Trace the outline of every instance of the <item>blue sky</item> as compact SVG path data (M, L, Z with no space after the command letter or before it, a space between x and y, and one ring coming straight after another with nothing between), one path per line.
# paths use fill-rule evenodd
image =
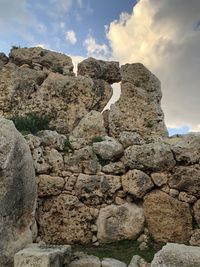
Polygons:
M118 60L120 64L140 62L150 69L161 81L163 94L162 105L165 115L166 124L172 134L179 132L185 133L190 129L194 131L200 131L200 107L199 103L200 95L199 83L200 53L200 0L183 0L179 1L169 0L84 0L0 0L0 51L8 54L12 45L19 45L23 47L39 46L64 53L71 56L76 63L85 57L91 56L108 60Z

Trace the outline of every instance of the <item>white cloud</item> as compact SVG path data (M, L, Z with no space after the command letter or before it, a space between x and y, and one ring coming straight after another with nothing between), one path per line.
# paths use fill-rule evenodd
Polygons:
M68 31L66 33L66 40L68 40L71 44L75 44L77 41L76 33L72 30Z
M200 31L195 31L195 27L200 19L199 13L200 7L200 1L194 0L189 1L185 0L180 1L168 0L159 1L155 0L140 0L134 8L132 14L123 13L118 21L113 21L107 29L107 36L110 42L113 52L113 58L123 63L142 62L156 74L161 79L163 94L164 94L162 103L166 118L166 122L168 126L173 125L177 127L181 125L190 125L192 129L199 129L199 118L200 108L199 101L200 97L199 82L199 75L200 61L199 57L200 51Z
M98 44L95 39L90 35L88 35L84 42L84 46L85 46L87 51L87 55L92 57L99 58L107 58L109 55L109 49L107 45L105 44Z

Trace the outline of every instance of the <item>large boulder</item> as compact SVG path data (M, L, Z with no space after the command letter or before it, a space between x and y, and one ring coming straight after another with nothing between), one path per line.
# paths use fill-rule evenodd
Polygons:
M97 225L98 229L97 236L100 242L107 243L116 241L124 239L130 239L135 240L144 229L144 223L145 219L144 218L143 209L135 204L126 203L119 206L111 205L101 209L97 221Z
M89 57L91 58L86 59L78 64L78 75L87 76L88 76L95 79L101 79L106 81L110 84L120 82L121 80L121 76L120 71L119 62L111 61L107 61L99 60Z
M196 165L188 166L176 166L173 170L172 175L171 175L169 180L169 184L171 188L176 189L180 191L184 191L199 198L200 196L200 178L199 180L200 172L200 168L199 164L194 164Z
M16 129L11 121L1 118L0 121L0 196L0 266L12 266L14 254L28 243L33 241L30 227L33 221L36 204L36 199L37 195L35 174L34 171L33 162L29 148L24 138Z
M140 145L135 145L128 147L125 151L123 159L124 164L132 169L146 170L155 171L160 171L169 170L173 168L175 166L176 162L174 159L173 154L171 150L169 145L159 142L154 142L156 143L152 143Z
M88 207L81 202L79 200L76 196L71 195L62 193L58 196L54 196L46 198L39 199L37 213L37 221L39 225L39 236L48 244L60 244L81 243L83 244L91 242L92 238L91 226L95 219L96 219L94 209Z
M146 219L150 233L155 241L162 242L188 243L192 232L192 217L189 205L186 203L178 200L159 190L154 190L146 195L144 198L144 210Z
M73 71L73 67L72 60L70 57L60 53L41 48L42 47L22 48L14 47L11 51L9 55L11 62L12 62L19 66L26 64L30 65L32 67L37 66L37 64L42 65L40 66L51 70L56 71L56 69L64 74L69 75L74 75Z
M184 135L178 140L177 140L176 144L172 145L172 150L174 153L176 160L177 161L183 164L187 164L186 165L190 164L194 164L199 162L200 158L200 134L198 133L196 133Z
M170 266L177 267L199 267L200 265L200 247L188 246L181 244L170 243L166 245L160 251L156 253L153 260L151 264L152 267L162 267L160 266L166 267Z
M121 132L126 131L134 131L140 134L143 138L148 139L157 139L162 136L166 136L167 134L166 128L164 122L164 116L160 104L161 99L162 95L160 87L160 83L158 79L146 68L141 64L138 63L134 64L127 64L121 67L122 80L121 87L121 95L119 100L115 104L111 105L109 116L109 131L111 135L117 137Z
M20 67L8 62L0 73L0 78L1 82L0 87L0 115L6 117L19 116L23 116L29 113L33 113L39 116L47 117L50 121L49 126L56 129L60 133L68 133L72 131L74 127L78 124L82 117L92 110L100 111L101 112L111 97L112 95L112 87L106 82L102 80L92 80L91 78L80 76L76 77L70 76L65 76L59 73L55 73L44 70L39 70L31 69L28 67Z

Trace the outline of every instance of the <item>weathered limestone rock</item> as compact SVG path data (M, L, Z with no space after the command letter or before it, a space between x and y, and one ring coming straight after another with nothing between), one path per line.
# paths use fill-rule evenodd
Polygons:
M199 180L200 172L200 167L197 163L196 165L188 166L176 166L173 170L171 178L169 180L169 186L180 191L184 191L198 198L200 197L200 178Z
M81 76L76 77L68 76L64 76L58 73L47 73L47 71L38 71L25 67L26 68L21 68L9 62L0 73L0 78L1 82L0 87L0 115L7 117L13 116L13 114L21 116L31 112L41 116L48 116L50 120L50 126L56 129L60 133L69 133L78 123L85 114L92 110L102 111L104 107L112 96L112 88L109 84L102 80L93 80L89 78Z
M71 171L76 173L95 174L101 171L101 166L91 146L86 146L81 149L74 151L74 153L65 155L64 160L65 164L65 168L67 171Z
M97 236L98 240L104 243L111 242L123 239L136 239L141 232L143 231L144 227L144 218L143 209L135 204L131 204L127 203L119 206L111 205L101 209L98 217L97 222L98 231Z
M162 136L166 136L166 128L164 124L164 116L160 106L160 103L162 95L160 87L160 83L158 79L147 69L141 64L137 63L135 64L127 64L121 67L122 80L121 87L121 95L119 100L113 105L111 105L109 116L109 131L111 135L117 137L121 132L126 131L135 131L140 134L144 139L158 138L158 139Z
M179 162L185 163L186 165L190 164L199 163L200 157L200 135L199 133L193 134L195 133L191 134L183 135L177 143L172 146L172 149L174 153L176 160Z
M130 170L125 174L121 177L122 181L122 186L124 191L129 193L138 198L141 198L149 191L154 187L154 185L151 179L148 175L141 171L136 169L134 170Z
M200 199L198 200L197 201L194 205L193 208L194 212L194 216L196 221L197 222L199 227L200 227Z
M146 219L150 233L156 241L161 242L171 242L184 243L188 243L192 232L192 218L189 206L188 204L180 201L159 190L154 190L146 195L144 198L144 210Z
M119 176L109 175L88 175L80 174L78 177L75 187L75 191L77 195L86 205L98 205L100 204L109 202L114 199L114 194L121 186L120 178Z
M14 258L14 267L63 267L63 263L68 263L71 256L71 247L66 245L64 246L47 246L35 244L32 244L17 253Z
M60 194L59 196L47 198L48 199L40 199L38 204L37 217L37 221L39 225L39 235L41 239L48 243L55 244L60 244L81 243L83 244L91 242L92 238L92 233L90 229L92 223L96 218L91 214L93 209L89 208L79 201L77 197L71 195L65 194Z
M197 198L196 197L185 192L180 192L178 198L180 201L183 201L187 203L192 204L197 201Z
M141 257L138 255L134 255L131 260L130 265L129 263L128 267L140 267L140 261Z
M102 265L100 266L105 267L127 267L127 265L125 263L115 259L109 258L103 258L102 263Z
M39 137L32 134L29 134L25 136L25 138L27 142L27 145L28 143L30 149L33 150L36 148L38 148L41 144L41 139Z
M146 170L155 171L155 172L160 171L168 170L172 169L175 165L176 163L173 157L172 151L170 149L169 145L159 142L154 142L156 143L152 143L141 145L135 145L128 147L125 151L123 159L124 164L132 169Z
M60 68L59 69L63 74L68 75L74 75L73 70L73 66L72 61L70 57L63 54L57 52L51 51L38 47L33 47L31 48L22 48L12 49L9 55L11 62L15 63L16 65L21 66L24 64L29 64L31 68L35 65L33 64L38 64L45 68L49 69L56 72L56 68Z
M102 170L104 173L111 174L124 174L125 172L125 167L123 163L121 162L112 162L108 164L103 167Z
M14 254L29 242L32 242L32 237L30 227L33 221L36 203L36 181L34 171L33 162L31 156L30 150L23 137L15 128L13 123L5 119L1 118L0 121L0 196L0 266L5 266L9 267L12 266Z
M99 60L89 57L91 58L86 59L80 63L78 65L78 75L87 76L88 76L95 79L101 79L106 81L110 84L116 83L121 81L121 76L120 71L119 62L111 61L107 61Z
M37 133L37 135L40 139L41 145L43 146L47 146L54 149L62 151L64 149L65 141L68 138L65 135L59 134L55 131L48 130L44 130Z
M199 246L200 248L200 229L196 229L194 230L193 230L189 243L191 246Z
M93 143L93 148L94 152L98 155L103 159L110 160L114 160L121 157L123 155L124 151L123 146L115 139L111 137L107 136L105 136L101 142L97 142Z
M8 58L4 53L0 53L0 71L2 69L4 65L8 63Z
M78 139L83 139L85 145L91 143L96 138L101 138L105 136L106 134L106 130L105 130L103 117L101 113L94 110L92 110L84 116L77 126L74 129L71 135L75 138Z
M32 151L32 155L34 163L34 166L37 174L48 174L50 170L50 166L46 160L45 161L44 154L44 149L42 147L38 147L36 148Z
M136 132L134 132L124 131L120 133L119 138L120 143L122 144L124 148L126 148L132 145L139 145L144 144L144 140L142 139L141 135Z
M58 173L60 169L61 170L64 169L64 162L62 154L55 149L53 147L51 150L46 153L46 157L45 157L48 162L53 173Z
M38 178L38 196L41 197L45 197L59 195L62 191L64 187L65 182L63 178L61 177L46 175L39 175Z
M170 243L166 245L160 251L156 253L153 260L151 264L152 267L162 267L160 266L166 267L170 266L177 267L199 267L200 265L200 248L191 246L188 246L181 244Z
M154 184L160 187L166 184L167 184L169 177L170 176L169 173L156 172L154 173L151 174L152 181L153 179Z
M83 253L76 253L74 258L75 258L69 265L69 267L100 267L102 266L101 263L100 259L97 257L92 255L88 255Z

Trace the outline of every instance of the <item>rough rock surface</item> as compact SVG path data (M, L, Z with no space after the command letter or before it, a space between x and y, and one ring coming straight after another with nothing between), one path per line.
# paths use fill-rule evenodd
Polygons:
M184 191L195 196L199 198L200 196L200 178L199 180L200 172L200 168L199 164L194 164L196 165L186 166L176 166L173 170L171 178L169 179L169 183L170 187L176 189L180 191Z
M0 196L0 266L12 266L14 254L23 247L23 246L32 241L32 237L30 227L33 221L36 203L36 182L33 164L29 147L20 133L15 128L12 122L1 118L0 121Z
M200 135L199 133L193 134L195 133L191 134L183 135L180 139L176 144L172 146L172 149L174 153L176 160L179 162L187 164L192 164L199 163L200 157Z
M122 144L124 148L126 148L132 145L139 145L144 144L144 141L140 135L136 132L122 131L124 132L120 133L119 138L120 143Z
M108 202L108 204L114 198L114 194L121 186L120 178L119 176L109 175L88 175L80 174L75 185L75 190L77 194L82 200L86 205L93 205L93 206Z
M194 205L193 208L194 212L194 216L197 223L200 228L200 199L198 200L197 201Z
M86 59L80 63L78 65L78 75L87 76L88 76L95 79L101 79L106 81L110 84L120 82L121 80L121 76L120 71L119 62L111 61L107 61L99 60L89 57L91 58Z
M31 67L37 66L38 63L42 68L46 68L51 70L54 66L54 68L57 67L63 68L62 69L63 74L68 75L74 75L73 70L73 66L71 58L63 54L57 52L51 51L38 47L35 47L31 48L22 48L12 49L9 55L11 62L15 63L18 66L23 66L21 65L27 64Z
M88 113L83 117L79 123L74 129L72 132L71 136L72 144L73 146L73 138L77 140L75 141L78 142L80 140L85 145L90 143L94 141L95 138L101 138L105 136L106 135L106 131L104 126L104 122L102 114L99 112L92 110L92 111Z
M83 253L76 253L74 258L75 258L69 265L69 267L100 267L102 266L101 263L100 259L97 257L92 255L88 255Z
M188 204L180 201L159 190L154 190L146 195L144 198L144 208L145 216L148 226L150 233L156 241L161 242L171 242L184 243L188 243L192 232L192 218L189 206Z
M93 143L93 148L94 152L98 155L103 159L108 160L113 160L113 161L122 156L124 152L123 146L115 139L111 137L107 136L105 136L101 142L97 142Z
M39 229L39 234L44 241L48 243L55 244L63 244L76 243L78 242L83 244L91 241L92 237L92 233L90 229L91 225L95 218L92 214L92 209L88 207L81 203L77 197L71 195L65 194L61 194L57 197L53 197L39 200L39 206L37 212L37 219L40 226Z
M59 73L48 72L44 70L36 70L25 67L21 68L9 62L0 73L0 78L1 82L0 87L0 115L12 118L13 114L21 116L30 112L44 116L48 116L50 120L50 126L55 128L60 133L69 133L78 123L85 114L92 110L102 111L104 107L112 96L112 89L109 84L102 80L93 80L89 78L81 76L75 77L69 76L65 76Z
M170 151L170 146L160 142L154 142L156 143L152 143L141 145L135 145L128 147L125 151L123 160L124 164L132 169L146 170L155 171L161 171L168 170L172 169L175 165L176 163L173 156L171 149Z
M111 205L101 209L98 217L97 222L98 231L97 236L100 241L104 243L111 242L123 239L134 239L143 231L144 227L144 218L143 209L134 204L127 203L119 206Z
M191 246L196 246L200 247L200 229L196 229L194 230L193 230L189 243Z
M65 182L63 178L55 176L45 175L39 175L38 178L38 196L41 197L45 197L55 195L59 195L64 187Z
M116 103L112 105L109 114L109 131L111 135L117 137L121 132L126 131L135 131L141 135L144 139L159 138L162 136L166 136L166 128L164 124L164 116L160 106L160 103L162 95L160 87L160 83L158 79L147 69L141 64L138 63L134 64L127 64L121 67L122 80L121 87L121 94L120 98Z
M199 267L200 265L200 249L199 247L187 246L182 244L178 244L170 243L166 245L160 251L156 253L153 260L151 264L152 267L162 267L160 266L166 267L170 266L177 267Z
M129 193L138 198L142 198L144 195L154 187L154 185L151 179L148 175L143 172L139 170L129 170L128 172L121 177L122 181L122 186L124 191Z
M0 69L6 64L8 63L8 59L6 55L4 53L0 53Z
M32 244L17 253L14 258L14 267L63 267L63 264L65 264L69 263L70 258L71 254L71 247L66 245L64 246L49 246L34 244Z
M128 266L124 263L118 260L110 258L103 258L102 263L102 265L100 266L105 267L126 267Z

